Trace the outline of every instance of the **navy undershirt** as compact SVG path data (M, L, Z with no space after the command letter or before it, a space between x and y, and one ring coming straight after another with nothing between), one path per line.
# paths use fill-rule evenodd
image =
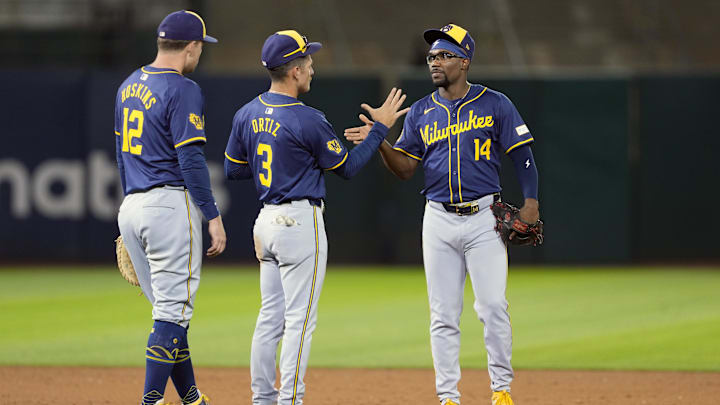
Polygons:
M185 184L195 203L208 221L218 216L219 212L215 203L211 190L209 174L203 150L203 145L199 143L195 143L182 146L176 149L179 163Z
M522 191L524 197L538 199L538 174L533 155L530 145L523 145L510 152L509 156L514 164L516 172Z

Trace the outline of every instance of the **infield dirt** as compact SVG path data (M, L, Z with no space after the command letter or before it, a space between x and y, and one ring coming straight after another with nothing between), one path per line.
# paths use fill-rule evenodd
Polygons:
M720 404L720 373L685 372L531 371L518 370L513 385L513 398L517 405L636 405L640 404L669 405L692 403ZM65 367L0 367L0 403L8 405L43 405L48 404L79 405L122 405L139 403L145 371L139 368ZM345 405L438 404L434 389L434 375L432 370L418 369L322 369L309 368L306 378L307 390L304 402L309 405ZM210 397L212 405L251 404L249 370L244 368L196 368L198 387ZM463 378L460 385L463 405L490 404L489 380L486 370L463 370ZM174 388L169 383L165 398L179 404Z

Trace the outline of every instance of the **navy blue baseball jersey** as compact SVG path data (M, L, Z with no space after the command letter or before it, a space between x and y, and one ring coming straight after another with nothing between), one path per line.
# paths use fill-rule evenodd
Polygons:
M405 120L403 130L393 148L423 163L426 187L421 192L430 200L446 203L460 203L470 201L501 190L499 174L501 153L508 153L518 147L532 142L533 138L512 102L503 94L481 85L472 85L464 98L450 101L442 98L436 91L414 103Z
M161 69L145 66L132 73L122 84L118 90L116 98L115 123L116 146L124 168L126 194L137 191L142 191L160 185L185 185L177 155L176 148L196 142L206 142L204 127L204 100L199 86L193 81L185 77L175 70L165 68Z
M265 92L241 108L235 115L225 154L226 158L235 163L249 164L260 200L266 203L275 204L293 200L324 198L326 193L323 170L332 170L343 164L348 156L348 151L336 136L331 126L322 112L305 105L295 98L270 92Z

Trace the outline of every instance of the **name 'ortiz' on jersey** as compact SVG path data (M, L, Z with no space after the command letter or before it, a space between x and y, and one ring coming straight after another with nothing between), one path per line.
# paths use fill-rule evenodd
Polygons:
M322 112L306 105L294 98L276 93L265 92L238 110L233 120L230 138L225 154L230 161L242 164L249 164L260 200L269 204L277 204L293 200L324 198L326 191L322 170L332 170L343 164L347 158L348 152L336 136L331 126Z
M145 66L133 72L122 84L116 94L115 117L115 130L118 159L122 159L125 176L125 194L138 191L144 191L159 185L184 185L184 180L178 160L176 148L195 142L206 142L204 127L204 100L200 87L194 82L173 69Z
M464 98L456 100L446 100L436 91L414 103L405 120L403 130L393 148L423 163L425 178L425 186L422 192L429 200L446 203L462 203L501 191L500 180L501 153L508 153L520 146L532 142L533 138L512 102L503 94L481 85L472 84Z

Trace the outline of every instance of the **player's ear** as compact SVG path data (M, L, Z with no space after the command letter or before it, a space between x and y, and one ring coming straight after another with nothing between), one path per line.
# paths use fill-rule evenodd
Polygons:
M297 81L299 81L299 79L301 71L301 67L297 65L294 65L290 70L291 77Z

